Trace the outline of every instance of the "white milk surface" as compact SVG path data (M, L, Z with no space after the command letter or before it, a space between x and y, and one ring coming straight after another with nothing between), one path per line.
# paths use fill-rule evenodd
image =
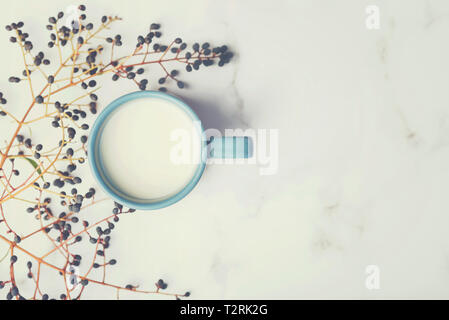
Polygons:
M140 98L128 102L112 113L106 121L100 142L100 155L104 168L104 172L115 187L125 195L143 200L157 201L168 197L178 192L189 183L197 168L200 157L200 142L201 136L196 128L195 123L185 111L170 102L157 98ZM180 163L179 159L173 159L172 154L181 155L186 159ZM181 132L182 138L173 139L174 132Z

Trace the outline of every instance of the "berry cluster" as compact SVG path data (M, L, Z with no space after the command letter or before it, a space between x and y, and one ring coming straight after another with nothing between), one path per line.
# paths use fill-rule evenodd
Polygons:
M168 285L161 279L156 282L154 290L143 290L134 284L119 285L106 282L106 271L117 264L117 258L110 257L111 237L122 216L132 215L136 210L114 203L110 212L103 217L92 220L92 215L85 215L94 205L108 199L99 199L94 186L85 185L78 169L86 163L89 124L99 110L98 82L102 75L109 74L113 81L124 79L134 82L140 90L155 89L167 92L170 82L180 89L186 88L186 83L180 79L181 71L167 66L174 63L180 64L188 72L215 65L221 67L230 62L233 55L225 45L213 47L208 43L195 43L190 47L178 37L164 45L160 24L152 23L146 33L138 36L129 54L117 56L118 47L126 47L120 34L102 36L119 17L102 15L97 26L87 21L86 6L80 5L78 17L68 24L63 11L49 18L46 28L50 33L47 47L56 51L57 62L51 55L34 49L40 45L32 42L23 22L14 22L5 27L11 33L10 42L19 46L24 59L24 68L19 74L8 77L10 83L26 85L30 92L30 103L21 116L14 115L14 109L6 108L7 101L0 91L0 117L12 120L16 127L5 146L0 149L0 241L9 246L5 257L0 256L0 263L9 256L9 275L0 275L0 289L6 290L6 299L80 299L89 284L99 285L117 290L117 295L123 290L172 296L178 299L190 296L189 292L182 294L164 292ZM31 216L30 223L38 223L34 231L25 233L18 231L20 226L13 226L8 218L6 206L11 201L22 203L24 214ZM56 146L47 141L36 140L31 134L33 124L46 121L55 130ZM43 269L53 270L63 279L60 294L49 293L41 276ZM39 235L44 235L53 248L43 255L34 254L22 245L35 239ZM34 289L30 292L21 292L16 277L17 264L26 263L26 276L33 284ZM158 65L164 74L153 85L147 77L149 66ZM86 246L91 247L94 253L88 257L82 256ZM100 270L101 277L93 277L93 270ZM56 255L62 260L61 265L53 262ZM75 268L83 268L82 274L76 274ZM38 90L37 79L45 84ZM70 92L62 97L59 92Z

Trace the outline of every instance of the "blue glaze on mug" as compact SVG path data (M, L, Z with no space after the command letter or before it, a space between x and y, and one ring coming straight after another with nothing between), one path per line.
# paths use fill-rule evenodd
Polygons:
M130 208L142 210L152 210L164 208L177 202L182 199L196 186L202 175L206 165L208 146L205 133L200 120L194 111L184 102L178 98L162 92L156 91L138 91L123 96L113 101L100 113L91 130L88 145L88 152L90 167L95 178L106 193L117 202ZM158 201L132 198L120 192L109 180L106 174L104 174L104 167L99 156L99 146L103 129L108 118L113 112L129 101L141 98L158 98L163 99L176 105L189 115L192 121L200 125L196 128L200 131L201 140L201 160L192 178L188 184L176 194ZM216 139L211 139L210 143L213 150L211 156L215 158L247 158L251 156L248 137L223 137Z

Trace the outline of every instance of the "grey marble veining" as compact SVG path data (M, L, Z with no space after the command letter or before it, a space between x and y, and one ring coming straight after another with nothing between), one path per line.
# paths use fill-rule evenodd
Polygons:
M108 10L124 16L121 28L125 36L134 37L137 27L159 20L169 36L181 35L186 41L206 40L215 43L227 43L236 54L234 62L221 70L213 69L184 75L191 88L184 91L172 90L192 105L208 128L279 129L279 166L276 174L261 176L259 170L262 165L210 165L196 189L182 202L158 212L141 212L120 222L112 249L120 262L110 276L111 281L140 283L148 288L161 276L176 290L190 289L193 298L376 298L449 298L449 240L448 236L449 144L449 45L447 39L449 27L449 3L445 1L325 1L218 1L146 1L98 1L89 5L99 12ZM35 14L34 4L24 7L13 1L0 15L4 19L19 15L44 22L46 15ZM380 29L366 29L367 5L379 6ZM379 267L379 289L366 288L367 268L370 264ZM131 88L106 86L102 90L105 104ZM115 298L113 293L93 289L89 294ZM7 75L12 67L3 59L0 66Z

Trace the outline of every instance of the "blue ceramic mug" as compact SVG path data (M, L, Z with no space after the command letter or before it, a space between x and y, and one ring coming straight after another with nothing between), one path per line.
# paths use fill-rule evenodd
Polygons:
M105 192L113 199L117 202L130 208L144 210L153 210L163 208L173 204L185 197L196 185L201 177L206 165L206 161L208 157L217 158L249 158L252 153L249 137L226 137L211 138L208 142L200 120L194 111L184 102L178 98L163 92L155 91L140 91L125 95L111 102L98 116L91 130L88 147L89 162L94 177ZM112 183L105 172L100 156L100 145L102 133L107 124L111 114L120 108L126 108L125 103L135 99L140 99L142 98L157 98L162 99L176 106L185 112L191 119L199 124L196 128L199 130L200 144L201 160L198 164L194 174L190 181L178 192L162 200L140 199L128 196L119 191L119 188Z

